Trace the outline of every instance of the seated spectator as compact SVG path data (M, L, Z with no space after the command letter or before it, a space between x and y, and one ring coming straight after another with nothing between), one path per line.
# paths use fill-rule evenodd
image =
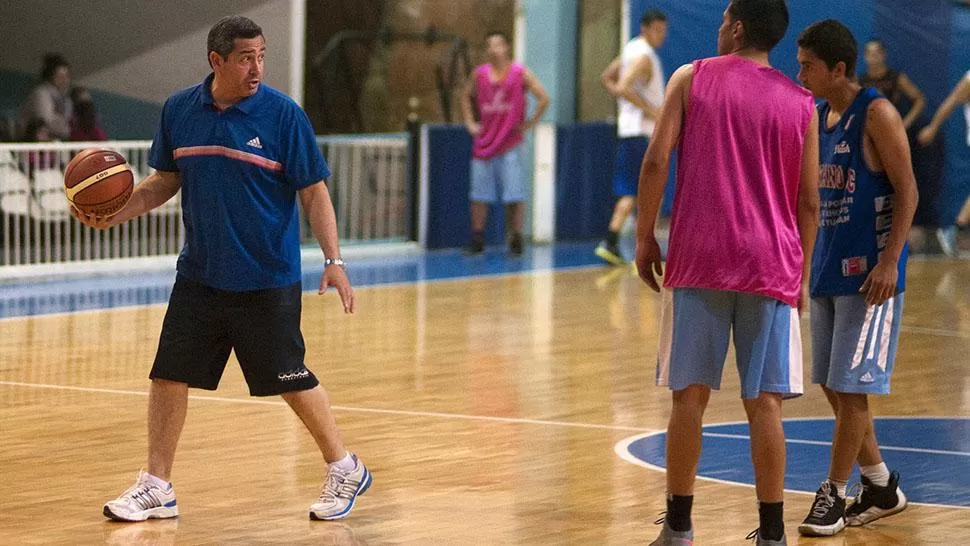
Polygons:
M90 94L85 88L77 87L71 93L74 106L74 115L71 121L71 128L70 141L101 141L108 140L108 136L100 122L96 106L91 99Z
M53 140L50 129L44 119L38 118L33 118L26 123L24 130L24 141L29 142L49 142ZM32 175L35 171L54 168L56 161L56 154L53 152L31 151L27 153L27 161L28 175Z
M70 67L65 58L59 54L49 53L44 58L41 76L41 81L31 92L21 111L21 124L24 128L24 134L26 138L26 127L33 119L40 119L44 121L51 136L55 139L68 139L71 131L70 122L73 112L73 105L68 93L70 88Z

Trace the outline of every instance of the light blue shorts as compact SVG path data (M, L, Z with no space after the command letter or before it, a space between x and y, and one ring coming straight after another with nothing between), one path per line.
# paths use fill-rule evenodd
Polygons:
M802 365L802 348L799 318L796 309L780 301L762 296L734 292L696 289L664 290L658 357L657 384L678 391L698 383L719 390L730 338L733 334L742 399L756 399L761 392L780 393L787 399L803 394Z
M474 202L495 203L498 198L498 187L502 188L502 202L507 203L526 201L525 182L525 175L522 164L522 144L504 153L488 159L477 159L473 158L471 166L471 177L470 200Z
M890 393L890 381L896 355L903 307L903 294L899 294L878 306L867 306L864 294L832 297L820 297L811 299L811 322L813 353L812 383L824 385L834 392L884 395Z

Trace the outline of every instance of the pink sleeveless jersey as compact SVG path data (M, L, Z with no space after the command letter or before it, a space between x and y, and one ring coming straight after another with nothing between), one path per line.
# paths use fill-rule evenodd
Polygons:
M489 159L510 150L522 142L523 136L518 127L525 119L526 102L524 77L525 67L520 63L514 62L509 66L505 79L499 82L491 82L489 76L490 64L479 65L475 70L478 109L480 116L481 132L474 138L473 155L476 159Z
M694 61L694 75L680 144L676 194L672 216L665 286L669 288L699 288L755 294L773 298L793 306L797 305L804 259L797 224L797 207L805 135L815 107L811 94L778 71L733 55Z

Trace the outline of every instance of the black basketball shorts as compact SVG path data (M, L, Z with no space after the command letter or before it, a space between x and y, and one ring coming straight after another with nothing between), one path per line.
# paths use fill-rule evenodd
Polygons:
M304 365L305 347L300 325L302 307L300 283L281 288L243 292L217 290L179 275L176 280L164 320L158 350L149 378L187 383L190 387L213 390L217 388L230 354L234 350L252 396L268 396L310 389L318 385L317 379Z

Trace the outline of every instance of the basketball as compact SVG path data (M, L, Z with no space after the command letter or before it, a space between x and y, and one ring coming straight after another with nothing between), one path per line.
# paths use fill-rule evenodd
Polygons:
M134 185L133 174L125 158L119 153L103 149L89 149L81 152L73 158L66 168L64 180L65 192L70 203L81 213L103 217L113 216L126 205L131 196Z

